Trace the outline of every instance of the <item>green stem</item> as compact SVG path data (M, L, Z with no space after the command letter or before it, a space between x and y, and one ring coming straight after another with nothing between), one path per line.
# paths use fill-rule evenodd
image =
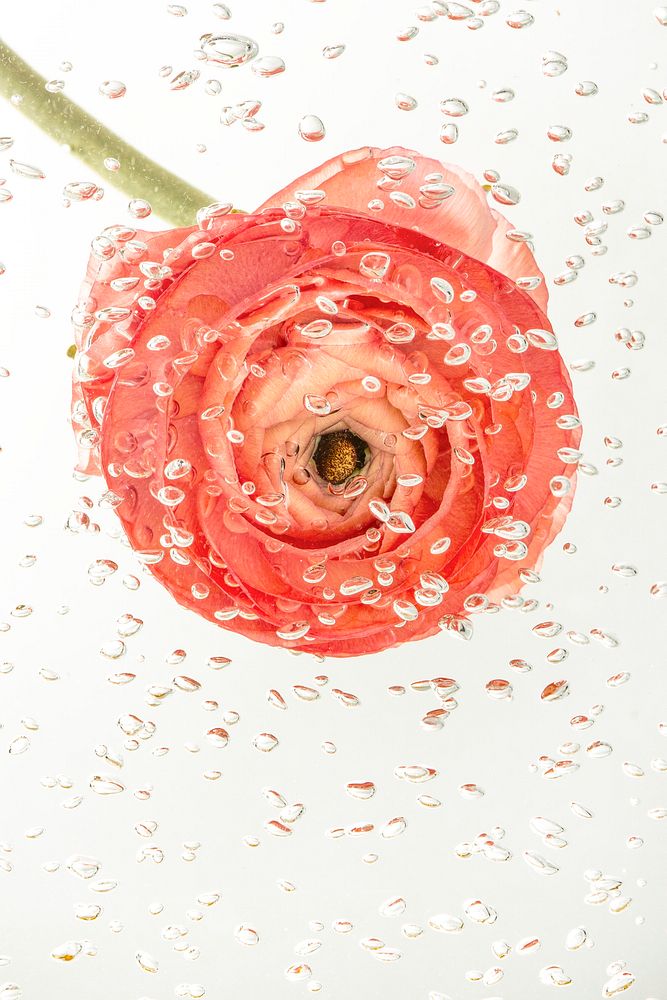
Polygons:
M14 106L58 143L67 145L75 156L110 183L134 198L141 198L150 202L156 214L174 226L188 226L194 224L197 210L215 201L213 197L193 187L139 152L61 93L51 94L45 88L46 80L37 73L0 39L0 96L10 99L17 94L23 99ZM103 161L107 156L120 160L121 170L103 174Z

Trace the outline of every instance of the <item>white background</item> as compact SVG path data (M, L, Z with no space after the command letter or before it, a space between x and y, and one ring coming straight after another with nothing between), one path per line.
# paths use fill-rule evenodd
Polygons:
M156 1000L193 995L240 1000L302 996L308 986L286 980L285 968L306 960L323 995L340 1000L425 1000L432 997L532 1000L554 991L538 977L544 966L561 965L573 980L565 995L581 1000L600 996L618 961L637 978L630 997L667 998L666 823L648 818L648 810L667 806L667 775L650 764L666 756L665 601L650 595L650 585L666 580L665 497L650 486L667 478L665 367L665 226L641 242L625 235L649 211L666 211L667 110L644 102L641 88L667 88L667 30L654 19L651 0L524 0L536 23L518 32L504 23L518 3L508 2L476 32L446 18L423 24L402 0L230 0L233 19L221 22L203 0L185 0L188 16L174 17L161 2L39 0L4 8L2 29L7 42L49 79L66 79L66 93L140 149L213 196L249 211L292 178L347 147L400 144L459 163L477 175L492 167L523 194L510 219L531 232L551 293L550 315L568 365L589 358L594 368L572 374L584 428L583 450L600 474L581 477L573 513L545 559L541 583L526 589L541 608L480 617L470 645L442 636L373 657L322 663L252 644L183 612L138 566L105 513L92 509L100 534L66 532L67 515L101 487L73 479L74 448L68 424L70 317L92 238L105 225L129 220L126 197L44 137L9 104L0 105L0 133L16 138L0 167L15 198L0 206L0 361L11 373L0 381L0 489L2 493L1 661L0 693L0 880L0 998L16 999L2 984L17 983L25 1000ZM256 38L261 54L283 56L288 71L273 79L201 65L192 57L201 33L229 28ZM440 674L459 681L459 705L441 732L424 732L419 720L437 701L409 684ZM619 638L617 649L538 639L531 627L548 617L584 634L597 627ZM482 899L499 913L494 927L469 921L457 936L429 930L428 918L443 912L462 916L468 899ZM583 902L590 888L583 874L595 869L618 880L633 903L621 914ZM306 806L289 839L273 838L262 824L278 814L261 793L267 786ZM569 740L582 742L575 775L548 782L531 766ZM498 825L512 860L459 859L453 848ZM261 134L217 124L222 104L261 98ZM454 146L440 144L440 99L456 96L471 105ZM573 216L586 208L609 223L606 256L593 257ZM96 858L116 889L98 894L65 867L78 852ZM571 174L562 178L551 169L550 125L573 128ZM117 662L99 655L128 611L146 623ZM127 752L116 721L128 711L157 724L156 736ZM107 188L103 201L62 207L64 183L95 178ZM181 672L203 684L194 695L176 690L157 708L145 704L147 686L170 683ZM528 825L539 814L562 824L567 847L546 847ZM162 65L203 71L197 85L175 94L157 72ZM231 709L241 714L224 751L209 746L204 733ZM539 953L496 960L491 943L539 936ZM439 776L423 787L395 779L395 766L430 765ZM327 138L315 145L298 138L298 121L311 112L324 120ZM101 587L91 586L86 568L97 558L116 559L121 569ZM331 679L315 703L300 703L291 690L320 673ZM570 69L557 79L542 75L542 54L552 48L567 55ZM574 284L558 289L551 282L575 252L587 261ZM403 954L398 961L381 963L358 942L372 935ZM645 331L645 350L631 353L613 338L620 325ZM90 777L110 773L126 790L104 798L89 789ZM539 699L545 683L566 677L571 696L551 705ZM467 971L501 965L505 978L489 987L466 980ZM494 702L484 690L492 677L512 680L514 700ZM529 849L560 867L553 877L540 877L521 858ZM367 803L348 797L347 782L374 780L378 793ZM375 833L331 840L328 828L374 822ZM49 953L67 941L89 942L73 962L57 962ZM43 168L43 182L12 175L9 156ZM125 81L127 96L111 102L97 93L105 78ZM585 925L594 947L567 952L566 934ZM198 954L177 951L164 929L179 925ZM104 910L93 924L74 918L79 902L97 902ZM407 830L393 841L377 833L394 816L406 817ZM260 944L243 948L233 937L239 923L257 929ZM269 755L251 746L258 732L273 732L281 742ZM634 269L640 280L630 291L609 282L611 274ZM408 905L401 917L382 916L378 907L400 895ZM594 727L577 734L568 721L596 707ZM332 686L356 693L360 706L346 709L330 694ZM584 748L598 738L614 747L606 759L592 759ZM125 756L119 770L95 755L101 743ZM152 842L165 852L162 865L135 859ZM419 100L417 111L400 112L393 101L399 90ZM487 794L471 802L457 792L463 782L477 782ZM138 950L152 955L160 969L150 976L135 961ZM293 947L311 937L324 944L304 960ZM517 141L500 147L493 136L507 126L519 129ZM516 90L515 101L498 105L490 94L504 85ZM133 827L150 819L159 824L152 840L141 839ZM554 667L545 654L561 642L571 655ZM417 39L399 43L395 34L410 23L421 26ZM520 657L534 665L531 674L513 674L508 660ZM631 580L611 572L613 563L630 563L639 571ZM598 83L597 97L575 96L581 79ZM282 713L265 699L277 687L290 707ZM223 83L220 97L206 96L203 82L213 76ZM25 734L31 743L24 754L7 754L11 742ZM600 205L619 197L625 211L606 218ZM595 173L606 179L602 190L586 194L583 184ZM427 809L415 800L424 792L441 798L441 808ZM345 43L340 59L322 59L322 46ZM137 674L125 687L106 680L118 670ZM230 656L231 665L217 672L207 665L210 656ZM606 679L622 670L631 673L627 684L609 688ZM598 321L578 330L573 320L592 309ZM128 572L142 576L136 594L122 586ZM196 902L201 892L221 893L211 909ZM405 922L425 928L416 941L403 936ZM572 814L573 799L594 813L589 821ZM195 860L183 860L184 842L199 841ZM650 113L645 125L627 122L634 109ZM179 667L165 661L179 647L188 655ZM627 776L624 761L641 766L644 778ZM617 452L604 447L605 434L623 440ZM341 918L355 925L347 935L331 928ZM408 687L402 699L386 693L392 683ZM25 619L11 615L17 604L34 609ZM641 850L627 849L629 835L645 839ZM23 523L34 512L45 518L38 528ZM278 878L296 884L291 894L277 887ZM610 376L622 366L632 370L624 381ZM18 566L27 553L38 556L33 567ZM218 782L202 777L214 767L223 772ZM335 742L337 754L322 753L324 740Z

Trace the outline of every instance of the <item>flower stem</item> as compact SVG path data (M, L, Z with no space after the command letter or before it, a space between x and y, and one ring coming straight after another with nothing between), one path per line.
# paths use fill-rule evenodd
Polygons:
M194 224L197 210L215 201L214 197L191 186L135 149L61 93L49 93L46 89L46 80L37 73L0 39L0 96L10 99L16 95L21 101L11 103L58 143L67 145L75 156L110 183L132 197L145 199L151 204L156 214L173 226L188 226ZM115 157L121 164L121 169L115 172L102 171L105 157Z

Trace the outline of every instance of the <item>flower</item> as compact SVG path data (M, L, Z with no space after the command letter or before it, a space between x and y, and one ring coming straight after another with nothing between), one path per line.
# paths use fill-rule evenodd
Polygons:
M100 472L135 553L181 604L228 629L272 645L338 656L368 653L447 630L469 638L471 616L533 581L544 549L557 534L572 503L580 432L569 380L545 312L547 292L528 245L488 203L482 187L462 170L405 150L363 148L334 158L281 191L252 214L231 213L229 205L213 205L200 212L196 227L153 233L113 226L94 241L87 277L75 316L77 342L72 413L83 474Z

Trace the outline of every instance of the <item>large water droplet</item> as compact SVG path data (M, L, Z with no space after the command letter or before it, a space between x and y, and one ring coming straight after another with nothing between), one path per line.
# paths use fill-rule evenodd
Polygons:
M255 58L258 53L258 44L248 36L226 33L224 34L206 34L200 37L201 48L205 55L207 61L231 68L245 64Z

